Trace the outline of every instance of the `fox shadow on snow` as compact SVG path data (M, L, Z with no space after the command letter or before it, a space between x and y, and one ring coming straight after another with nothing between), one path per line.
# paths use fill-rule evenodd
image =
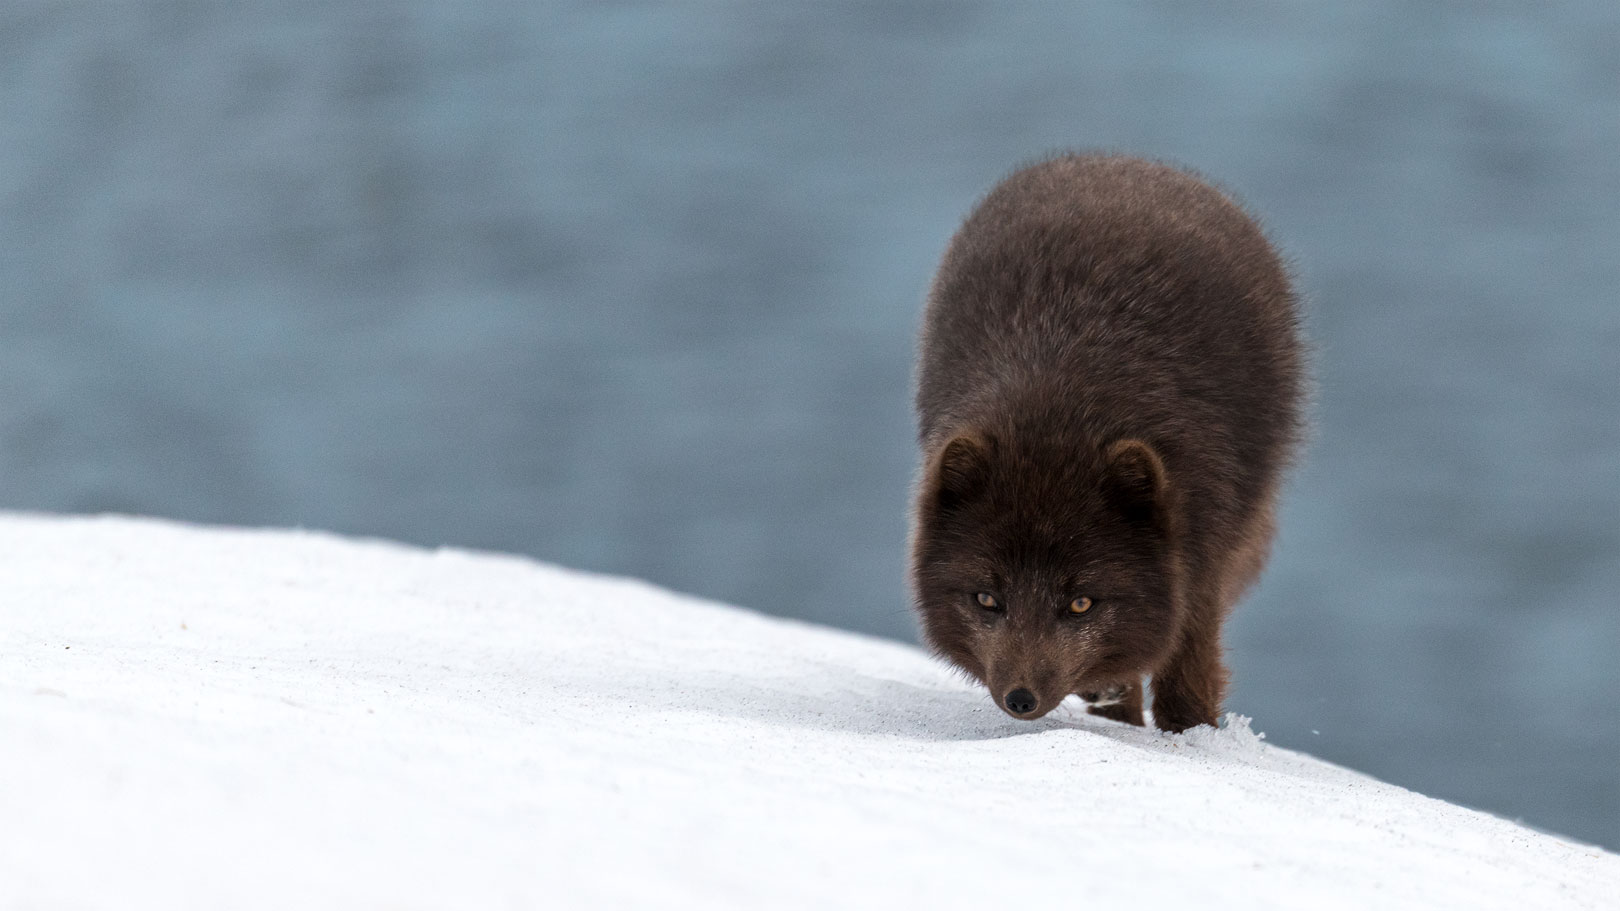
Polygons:
M827 664L807 673L755 681L745 693L739 693L736 675L712 673L684 675L661 686L639 688L625 700L656 708L699 712L761 724L870 736L891 736L923 741L984 741L1034 735L1056 730L1082 730L1142 748L1163 736L1154 731L1088 715L1074 697L1040 720L1024 721L1008 717L993 704L987 691L923 685L862 674L840 665Z

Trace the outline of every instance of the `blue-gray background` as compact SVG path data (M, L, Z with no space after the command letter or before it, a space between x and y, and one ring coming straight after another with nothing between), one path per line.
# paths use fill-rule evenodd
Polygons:
M1196 165L1248 201L1296 263L1318 352L1317 436L1290 492L1272 572L1231 625L1232 708L1252 715L1271 738L1436 795L1620 848L1620 309L1620 5L1604 1L1511 7L1400 2L1314 5L851 3L668 4L25 2L0 6L0 506L309 527L528 553L554 562L630 574L783 615L911 639L902 575L906 496L913 469L909 382L919 305L938 253L974 198L1018 162L1059 147L1116 147Z

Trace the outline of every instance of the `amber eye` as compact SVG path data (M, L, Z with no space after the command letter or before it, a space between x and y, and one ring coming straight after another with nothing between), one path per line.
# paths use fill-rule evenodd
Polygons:
M1088 597L1078 597L1072 601L1068 608L1071 614L1084 614L1092 608L1094 602Z
M979 606L988 610L998 610L1000 607L999 603L993 595L985 592L980 592L976 594L975 598Z

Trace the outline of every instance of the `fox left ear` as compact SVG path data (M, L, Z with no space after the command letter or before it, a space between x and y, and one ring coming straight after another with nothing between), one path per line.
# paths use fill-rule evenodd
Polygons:
M1138 439L1121 439L1110 445L1105 454L1105 488L1110 500L1133 522L1154 524L1161 530L1168 531L1171 524L1170 494L1168 474L1162 459L1148 443Z
M941 451L932 468L935 505L942 511L948 512L975 498L985 486L990 472L990 441L982 435L968 430L953 438Z

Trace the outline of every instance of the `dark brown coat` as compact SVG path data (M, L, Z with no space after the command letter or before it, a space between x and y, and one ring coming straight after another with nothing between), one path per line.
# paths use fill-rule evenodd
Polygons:
M1177 169L1128 157L1068 155L1020 170L992 190L954 235L933 286L923 327L917 397L923 465L914 511L911 582L926 641L941 655L988 686L995 701L1015 717L1039 718L1071 693L1085 694L1097 714L1142 724L1142 677L1152 677L1154 720L1170 732L1217 721L1227 680L1219 643L1222 620L1264 566L1279 483L1300 435L1304 362L1295 302L1284 267L1254 222L1220 191Z

